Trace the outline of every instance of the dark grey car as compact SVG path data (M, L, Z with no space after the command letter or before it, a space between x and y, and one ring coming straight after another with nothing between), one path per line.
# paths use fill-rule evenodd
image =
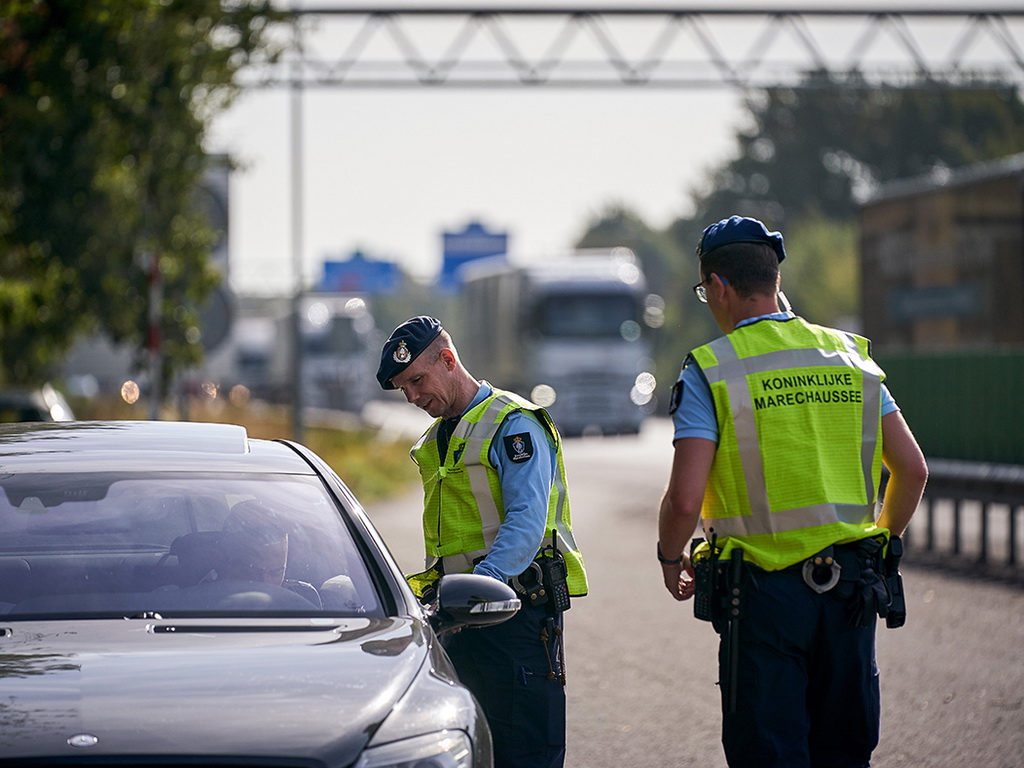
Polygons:
M250 439L240 426L161 422L75 422L0 426L0 763L175 764L341 766L491 766L490 741L486 723L473 697L460 685L435 633L463 625L497 623L519 608L513 591L486 576L449 576L441 581L438 604L428 610L419 604L356 499L333 471L313 453L294 443Z

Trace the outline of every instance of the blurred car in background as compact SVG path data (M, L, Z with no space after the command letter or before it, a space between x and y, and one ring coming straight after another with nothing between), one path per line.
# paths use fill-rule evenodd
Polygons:
M53 422L71 421L75 418L71 408L61 393L47 383L38 389L20 389L0 390L0 423L40 421Z
M445 630L504 621L520 607L511 588L490 578L464 574L443 577L434 606L420 606L363 509L340 478L317 456L297 443L250 439L242 426L138 421L0 425L0 678L3 717L0 726L0 764L115 764L290 765L369 768L385 766L491 767L490 734L472 695L460 684L436 636Z

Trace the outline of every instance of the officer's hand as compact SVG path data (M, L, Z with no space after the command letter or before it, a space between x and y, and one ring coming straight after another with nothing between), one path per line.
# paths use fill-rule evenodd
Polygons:
M665 586L676 600L683 601L690 599L694 593L693 570L688 555L684 553L682 562L678 564L661 564Z

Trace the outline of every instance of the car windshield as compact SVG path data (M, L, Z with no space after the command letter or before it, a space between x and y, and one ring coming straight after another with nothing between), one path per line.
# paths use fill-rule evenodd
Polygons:
M0 477L0 612L7 618L44 615L79 616L180 616L381 615L380 601L368 569L335 501L316 478L292 475L51 473Z

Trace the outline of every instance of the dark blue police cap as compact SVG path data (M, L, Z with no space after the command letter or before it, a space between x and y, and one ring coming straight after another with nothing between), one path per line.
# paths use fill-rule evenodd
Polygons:
M762 243L772 246L780 262L786 258L782 234L776 231L771 233L762 222L756 219L734 215L709 226L704 229L697 251L698 258L719 247L733 243Z
M376 377L383 390L392 390L396 388L391 382L392 378L401 372L427 348L433 340L437 338L443 329L440 322L435 318L427 316L416 316L397 326L383 346Z

